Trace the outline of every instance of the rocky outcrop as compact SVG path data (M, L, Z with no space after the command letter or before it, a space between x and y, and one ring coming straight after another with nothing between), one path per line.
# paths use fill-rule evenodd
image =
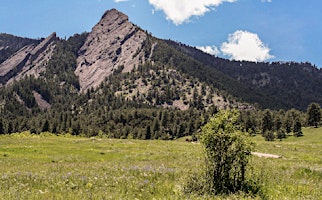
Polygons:
M32 92L37 104L38 105L40 109L45 110L49 110L51 109L51 105L43 98L41 94L40 94L36 91L33 90Z
M0 84L7 84L15 80L19 80L24 77L28 75L33 75L37 77L44 71L48 61L51 57L55 46L55 41L57 38L55 32L38 44L39 45L29 45L24 47L13 55L13 56L8 59L1 64L0 65Z
M123 72L128 72L130 71L141 62L144 62L144 54L142 48L144 42L147 38L146 33L131 23L126 15L114 9L113 9L106 12L98 23L93 28L79 52L80 55L77 60L77 68L75 72L79 77L81 92L83 92L93 87L94 88L98 87L105 78L113 73L113 71L121 67L123 68Z
M56 33L54 32L33 49L31 53L31 60L36 60L42 52L43 52L47 49L49 45L53 43L57 38L56 35Z
M20 71L26 63L30 56L30 53L34 47L33 45L29 45L24 47L16 53L10 58L0 65L0 82L3 83L12 77L16 72L14 71Z

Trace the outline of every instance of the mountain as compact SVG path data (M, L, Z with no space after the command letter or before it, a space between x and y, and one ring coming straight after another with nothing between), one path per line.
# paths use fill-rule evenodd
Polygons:
M232 87L225 87L224 89L236 97L243 99L245 101L252 103L258 103L262 108L279 109L289 109L294 108L302 110L306 109L311 102L317 102L322 105L322 70L309 63L285 62L261 63L242 61L232 61L212 56L201 51L193 47L171 41L165 41L170 45L179 51L197 60L210 68L218 70L227 76L237 81L239 85L241 85L247 88L246 90L235 90L236 86Z
M11 35L10 34L0 33L0 63L4 62L7 59L14 53L23 47L27 45L33 44L37 44L41 41L38 40L26 38L23 38Z
M0 84L6 84L10 83L14 80L19 80L23 77L30 75L34 75L35 77L39 76L41 72L45 71L45 67L50 59L52 54L55 47L54 41L56 40L56 33L54 33L42 41L37 45L37 43L27 45L23 47L2 63L0 65Z
M124 14L114 9L105 13L99 23L95 25L89 34L84 44L80 49L80 53L77 59L77 67L75 72L77 76L79 76L81 91L85 91L92 87L96 88L104 79L110 75L120 66L124 66L123 72L130 72L134 67L139 65L140 60L144 61L144 52L142 52L142 47L147 37L147 34L137 27L128 21L128 17Z
M33 132L50 131L55 133L68 132L72 134L84 134L89 136L103 133L115 138L131 137L145 139L168 139L190 135L198 130L217 109L232 108L251 110L256 106L274 109L284 109L295 108L304 110L313 101L322 103L321 70L308 63L256 63L231 61L209 55L193 47L172 41L157 39L129 21L127 15L113 9L106 12L89 33L76 34L66 40L57 38L55 32L44 39L35 40L0 34L0 52L5 49L10 49L11 54L2 56L3 60L0 65L0 114L0 134L2 125L7 132L29 130Z

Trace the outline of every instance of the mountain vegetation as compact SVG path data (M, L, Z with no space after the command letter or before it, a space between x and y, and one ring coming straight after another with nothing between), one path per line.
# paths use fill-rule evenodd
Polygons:
M10 74L10 80L3 78L3 84L0 90L0 134L27 131L38 134L42 132L63 133L88 136L105 135L113 138L162 139L171 139L187 136L199 137L200 129L212 116L222 109L239 109L241 113L238 123L247 131L253 134L262 134L267 140L282 139L294 132L299 134L302 126L312 125L312 119L308 120L305 111L311 102L321 105L322 85L321 70L308 63L256 63L231 61L211 56L196 49L180 43L156 38L129 22L125 15L115 10L106 12L100 21L90 33L77 34L67 39L58 39L53 33L49 38L36 40L21 38L5 34L0 35L0 49L1 53L0 74ZM14 53L30 44L34 45L33 50L27 55L22 55L29 59L23 60L23 66L14 66L15 62L6 62ZM38 45L47 40L48 45ZM12 64L9 69L4 63ZM319 125L320 119L314 125Z
M322 71L315 66L308 62L303 63L289 62L277 62L267 63L261 62L233 61L212 56L192 47L172 41L168 40L166 41L169 45L193 59L200 62L209 71L203 71L208 73L198 73L200 77L206 74L212 75L206 82L211 83L219 79L215 74L209 72L216 70L227 76L227 80L233 79L229 81L221 81L223 89L232 95L247 102L260 105L260 107L266 109L266 108L278 110L279 109L285 109L285 110L293 108L301 110L305 110L310 103L315 102L322 104Z
M77 53L87 34L76 35L67 40L61 40L57 42L54 54L47 66L48 70L37 78L31 76L2 88L1 96L2 108L1 112L3 117L2 123L6 134L28 130L34 133L49 131L55 133L69 133L77 135L82 134L90 136L102 133L107 134L111 137L124 138L156 139L160 138L169 139L189 135L197 130L216 109L209 105L207 113L204 108L183 110L168 108L162 105L166 103L170 104L181 95L175 92L175 88L166 88L164 82L174 81L168 77L159 78L160 69L154 69L147 66L142 66L136 71L129 73L114 72L113 76L107 77L106 82L101 84L99 88L90 90L83 94L79 94L79 85L77 77L74 73ZM146 98L132 91L136 87L135 80L144 82L151 88L147 94ZM37 103L33 91L39 93L45 101L51 105L50 109L42 110ZM191 96L185 103L190 103L196 108L199 104L191 101ZM130 99L128 94L135 93ZM201 97L196 90L195 95ZM155 86L162 83L160 88ZM150 77L151 73L156 73ZM206 119L201 120L201 116ZM193 120L197 116L197 120Z

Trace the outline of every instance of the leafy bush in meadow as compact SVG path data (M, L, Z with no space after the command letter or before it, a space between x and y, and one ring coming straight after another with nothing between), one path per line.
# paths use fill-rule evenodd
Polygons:
M226 110L222 110L212 118L210 120L202 129L201 142L205 151L205 167L203 172L201 175L192 177L186 187L186 192L196 192L202 194L211 194L215 195L222 194L229 194L241 192L255 194L260 191L260 187L253 181L247 180L246 175L251 152L254 147L254 143L250 142L248 133L242 132L237 124L239 114L236 110L232 111Z

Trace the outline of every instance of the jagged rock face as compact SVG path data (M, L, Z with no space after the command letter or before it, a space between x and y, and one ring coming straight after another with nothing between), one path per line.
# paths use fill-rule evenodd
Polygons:
M45 71L45 67L50 59L52 55L53 51L55 47L56 33L53 33L38 45L29 45L24 47L17 52L11 57L5 61L0 65L0 84L6 84L10 83L15 80L19 80L26 76L30 75L34 75L35 77L39 76L41 72Z
M105 13L99 23L94 26L91 33L89 35L84 44L79 51L80 55L77 60L77 68L75 72L79 77L81 92L83 92L93 87L94 88L98 87L103 80L108 76L112 74L114 70L121 66L124 66L123 72L129 72L142 61L144 63L144 54L142 50L143 44L147 37L146 33L128 21L128 17L124 14L114 9L112 9Z

